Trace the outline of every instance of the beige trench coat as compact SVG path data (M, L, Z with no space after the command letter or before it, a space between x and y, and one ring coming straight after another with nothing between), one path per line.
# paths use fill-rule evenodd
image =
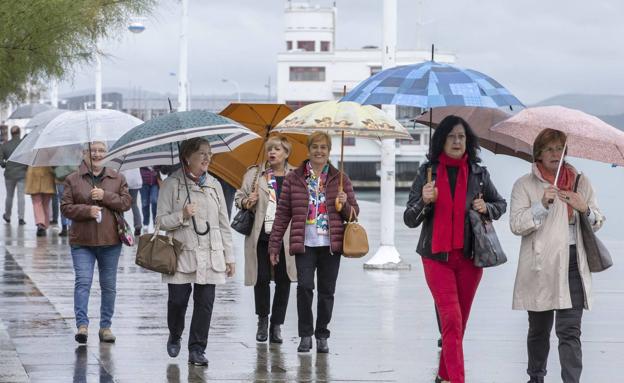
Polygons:
M195 233L191 219L183 219L183 208L186 204L187 194L182 173L178 170L162 182L157 205L157 225L183 244L183 250L178 258L176 275L163 275L163 282L177 284L189 283L206 284L224 284L226 279L226 263L235 263L232 247L232 241L226 204L221 186L215 178L209 175L203 188L188 180L192 202L198 205L195 216L199 231L205 231L207 221L210 226L210 233L204 236Z
M549 209L548 215L539 225L534 221L532 205L541 202L544 190L549 185L539 174L534 164L533 171L517 180L513 187L511 197L510 226L513 233L522 237L513 297L513 310L541 311L572 308L568 278L569 254L569 227L566 202L556 199ZM585 309L590 309L592 305L592 280L580 231L580 225L576 225L575 236L576 240L579 272L581 277L585 294ZM578 191L585 199L596 218L594 232L601 227L605 219L599 209L593 189L587 177L582 175L579 182ZM578 214L576 210L574 213L578 220Z
M267 181L261 174L258 184L258 200L256 204L252 209L255 213L254 223L251 234L245 237L245 285L252 286L256 285L258 264L257 259L257 246L258 240L265 217L269 198L269 191ZM258 167L254 166L248 169L244 176L241 189L237 190L235 197L236 206L240 209L242 208L242 200L247 197L252 193L254 180ZM286 268L290 281L297 281L297 274L295 262L295 257L289 255L289 236L284 236L283 242L285 249ZM287 172L295 168L287 164Z

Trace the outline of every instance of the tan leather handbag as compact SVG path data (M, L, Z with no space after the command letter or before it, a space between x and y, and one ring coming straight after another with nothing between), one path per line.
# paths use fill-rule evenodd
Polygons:
M182 250L182 243L170 236L158 234L159 228L157 225L153 234L144 234L139 237L138 246L135 261L136 264L146 269L160 273L171 275L175 274L177 267L177 259Z
M365 230L357 221L354 208L351 208L350 216L348 222L345 224L343 240L343 256L350 258L359 258L365 256L369 251L368 238Z

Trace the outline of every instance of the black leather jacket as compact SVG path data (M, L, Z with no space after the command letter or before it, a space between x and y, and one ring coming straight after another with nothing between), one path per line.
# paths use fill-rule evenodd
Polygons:
M422 223L423 225L416 251L420 256L443 261L448 261L448 253L440 253L432 254L431 245L433 226L434 204L426 205L421 197L423 187L426 183L427 168L432 166L434 181L436 178L438 161L432 164L427 162L421 166L411 188L409 198L403 218L406 225L411 228L417 227ZM472 231L468 212L472 207L472 201L478 197L479 193L483 193L483 198L486 203L488 217L493 220L497 220L506 212L507 202L500 196L492 182L489 173L486 168L471 162L469 168L466 202L466 212L464 222L464 257L473 258Z

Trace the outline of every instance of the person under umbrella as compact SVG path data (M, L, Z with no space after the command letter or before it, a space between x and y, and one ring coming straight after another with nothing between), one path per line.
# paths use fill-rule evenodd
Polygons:
M102 142L92 142L83 149L83 160L77 171L70 174L65 178L63 194L61 200L61 213L73 222L68 233L75 276L74 293L74 309L78 331L75 335L75 340L81 344L87 343L89 322L88 311L89 298L95 263L98 264L99 278L101 293L100 320L99 338L101 342L113 343L117 339L111 330L112 320L115 308L117 268L122 245L117 230L117 225L114 213L122 213L130 209L131 199L125 177L112 169L104 167L101 162L107 152L106 144Z
M442 345L436 382L465 383L463 339L473 300L482 276L482 269L473 265L473 233L467 210L472 209L493 220L499 219L506 210L506 202L498 193L485 167L480 166L478 139L468 124L461 117L449 116L439 124L432 138L429 161L422 165L412 186L403 219L405 224L411 228L422 226L417 252L421 255L425 277L439 314L442 331ZM429 183L427 174L431 167L435 179Z
M283 343L280 326L284 323L290 290L290 281L296 281L297 275L295 260L289 253L289 239L285 238L279 254L279 262L273 267L270 261L268 245L270 235L276 214L276 210L283 188L283 183L286 175L295 168L288 164L288 158L292 150L292 146L285 136L277 135L269 138L264 145L266 153L267 165L263 170L261 165L251 167L245 174L242 187L236 192L235 199L237 207L254 211L254 221L251 233L245 237L245 285L254 286L255 311L258 318L256 340L263 343L268 338L271 343ZM272 309L270 303L270 281L273 274L275 282L275 290ZM269 316L271 312L270 327L269 332Z
M182 142L180 146L180 158L183 166L164 180L159 194L156 221L156 230L162 229L183 244L183 251L178 257L175 275L163 275L161 280L168 285L167 319L169 334L166 348L170 357L177 357L181 348L181 338L185 323L185 316L189 298L192 291L194 304L188 343L188 362L193 365L208 366L205 352L214 303L216 285L225 283L227 277L233 277L235 270L235 259L233 253L229 219L222 189L218 181L207 173L212 155L210 142L204 138L196 137ZM195 225L207 225L197 228L192 224L194 216L198 218Z

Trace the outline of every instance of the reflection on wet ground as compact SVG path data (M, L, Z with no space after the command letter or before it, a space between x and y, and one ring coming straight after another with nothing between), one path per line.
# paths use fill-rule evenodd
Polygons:
M100 291L96 272L91 295L89 340L87 346L78 346L74 340L73 287L73 270L66 239L58 237L53 229L47 238L35 238L34 229L7 225L0 232L0 241L6 250L0 260L0 382L209 382L231 381L290 382L362 381L371 382L432 382L436 374L438 351L436 344L438 334L431 299L422 275L421 263L414 250L418 233L397 224L397 246L413 269L399 272L362 270L363 260L343 260L337 289L329 354L297 354L296 290L293 286L283 331L284 345L255 343L256 318L254 314L253 289L243 286L242 236L234 235L239 275L218 289L207 351L209 368L188 366L186 346L190 316L189 309L182 351L176 359L168 358L165 347L168 333L166 325L166 287L156 274L142 270L134 264L132 249L126 248L120 260L113 330L117 336L117 344L100 344L97 338L99 317ZM467 382L525 382L526 313L510 311L516 257L510 256L509 263L494 270L487 270L477 296L465 340ZM624 311L624 267L617 262L611 271L595 276L596 309L584 317L584 382L612 381L624 350L624 330L619 319ZM379 222L375 213L376 205L364 202L361 221L368 230L372 249L378 245ZM549 379L557 382L559 374L557 349L553 342L549 364ZM501 239L509 254L517 252L517 238L503 234ZM501 222L500 232L505 233L507 222ZM402 209L397 209L397 223L401 218Z

